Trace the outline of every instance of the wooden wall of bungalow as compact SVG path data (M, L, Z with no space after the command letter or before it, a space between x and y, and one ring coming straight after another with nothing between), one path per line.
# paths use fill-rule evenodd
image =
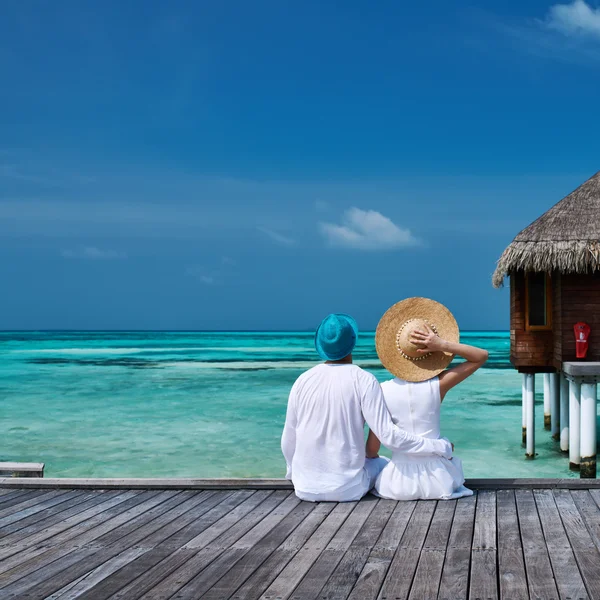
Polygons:
M562 362L576 359L573 327L576 322L583 321L590 325L591 331L589 348L586 361L600 361L600 273L586 275L553 273L549 274L526 274L518 272L510 275L511 333L511 363L521 372L547 372L555 369L560 370Z

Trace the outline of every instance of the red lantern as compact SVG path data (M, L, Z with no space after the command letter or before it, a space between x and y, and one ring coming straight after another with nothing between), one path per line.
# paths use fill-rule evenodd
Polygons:
M576 358L585 358L587 353L588 347L588 342L591 330L590 326L584 322L579 322L574 325L574 330L576 342Z

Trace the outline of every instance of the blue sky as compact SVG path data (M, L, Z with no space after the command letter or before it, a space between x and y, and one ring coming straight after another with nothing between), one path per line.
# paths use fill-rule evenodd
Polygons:
M351 312L363 329L372 329L389 305L407 296L424 295L447 303L464 329L508 328L508 293L492 289L490 279L497 258L516 233L600 168L598 152L600 79L600 8L589 1L401 2L260 1L251 2L65 1L58 3L31 1L0 3L0 328L313 329L328 312Z

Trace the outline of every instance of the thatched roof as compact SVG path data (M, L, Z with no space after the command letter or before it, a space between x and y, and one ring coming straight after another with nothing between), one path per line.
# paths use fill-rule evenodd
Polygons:
M518 271L577 273L589 273L600 269L600 172L598 172L530 225L518 234L499 259L493 278L493 284L496 288L501 286L506 275Z

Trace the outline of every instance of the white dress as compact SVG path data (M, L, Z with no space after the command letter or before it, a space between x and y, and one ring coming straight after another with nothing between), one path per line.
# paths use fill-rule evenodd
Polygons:
M430 499L449 499L473 495L472 491L464 487L464 478L461 460L455 457L450 460L436 455L427 456L410 454L402 452L394 452L390 461L377 478L373 492L380 497L399 500ZM393 422L409 433L432 439L440 439L440 414L441 402L439 378L435 378L419 383L406 382L397 378L384 382L382 388L387 406L391 414Z

